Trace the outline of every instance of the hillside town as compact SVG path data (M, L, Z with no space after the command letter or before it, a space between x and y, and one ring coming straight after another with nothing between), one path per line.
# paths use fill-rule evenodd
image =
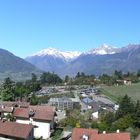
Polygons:
M23 83L13 82L10 78L6 78L4 82L1 86L0 116L0 140L18 140L22 139L29 140L113 140L132 140L134 139L139 140L139 114L140 106L139 101L133 102L129 96L127 95L116 100L110 96L105 94L103 88L112 84L116 87L131 87L135 82L130 76L128 80L130 81L126 82L126 76L119 73L120 72L115 72L118 77L117 80L111 83L106 80L107 76L103 76L99 79L95 79L95 77L83 75L79 73L77 75L73 80L68 79L68 77L63 80L55 74L48 73L44 73L41 77L43 79L38 79L35 74L32 74L32 79L27 81ZM47 80L49 75L50 81L45 81ZM108 80L112 78L108 76ZM51 77L53 77L51 81Z
M140 0L0 0L0 140L140 140Z
M14 78L6 77L0 84L0 140L140 140L140 103L139 99L140 83L140 69L136 72L123 72L120 70L115 70L113 74L111 75L105 73L99 76L93 74L89 75L79 71L73 78L67 75L63 78L54 73L47 72L37 75L33 72L30 79L19 81L19 79L14 81Z
M43 140L51 139L51 136L55 130L55 125L59 120L57 115L57 111L62 111L61 114L66 115L62 113L67 109L72 109L74 108L70 106L67 100L60 100L60 105L53 103L51 104L55 106L56 107L54 107L50 105L40 105L32 106L30 105L26 102L1 102L0 109L0 115L1 120L0 125L0 139L3 140L14 140L12 139L20 140L18 139L32 140L35 138L39 138ZM71 132L69 132L67 136L66 133L64 138L63 135L61 139L78 140L93 140L91 139L99 140L103 140L108 139L106 140L111 140L112 138L118 140L130 140L130 133L119 132L119 130L118 130L114 133L107 133L104 131L101 133L96 129L73 128ZM91 117L94 117L91 119L98 119L98 108L97 111L93 113ZM85 108L88 109L92 109L89 107ZM94 107L93 105L93 109L94 111Z
M83 72L78 72L73 78L67 75L63 78L54 73L47 72L37 75L32 72L30 80L16 81L9 77L0 82L0 140L140 140L140 107L139 95L140 71L135 72L124 72L115 70L112 75L104 74L99 76L93 75L87 75Z

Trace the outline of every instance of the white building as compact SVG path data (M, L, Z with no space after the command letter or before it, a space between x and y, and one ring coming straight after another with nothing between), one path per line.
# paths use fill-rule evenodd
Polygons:
M115 104L114 106L114 110L117 111L119 109L119 105Z
M95 120L99 118L99 112L97 111L95 112L93 112L92 115L92 119L96 119Z
M49 106L30 106L27 108L16 108L15 112L13 114L15 118L16 116L16 122L18 123L27 124L31 124L35 126L34 131L34 137L37 138L41 138L45 139L49 138L51 134L51 130L53 129L54 119L54 111L53 107Z

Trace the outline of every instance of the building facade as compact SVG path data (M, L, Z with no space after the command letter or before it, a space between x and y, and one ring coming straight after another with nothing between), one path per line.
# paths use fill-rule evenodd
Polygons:
M17 123L26 124L33 124L31 125L35 126L34 131L34 136L35 138L39 138L46 139L50 137L51 133L52 129L53 131L54 121L54 112L53 107L47 106L29 106L29 108L17 108L14 113L14 117L16 117L16 121Z
M73 109L74 105L74 102L69 98L64 97L62 98L50 98L49 103L49 105L54 106L55 106L57 110L66 110Z

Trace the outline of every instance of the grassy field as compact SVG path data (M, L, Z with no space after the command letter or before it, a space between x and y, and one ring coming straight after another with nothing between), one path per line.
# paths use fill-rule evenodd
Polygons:
M108 96L115 101L116 101L120 100L118 98L125 95L126 94L134 100L135 100L135 101L139 99L140 101L140 83L136 83L138 84L133 84L129 86L124 86L126 85L120 86L103 86L101 90L104 94Z

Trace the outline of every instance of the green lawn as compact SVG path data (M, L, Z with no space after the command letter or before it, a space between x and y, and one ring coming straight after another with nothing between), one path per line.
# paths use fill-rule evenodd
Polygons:
M103 86L101 90L103 93L111 98L116 101L118 100L118 97L124 96L126 94L134 100L135 100L135 101L139 99L140 101L140 83L136 83L138 84L133 84L130 86L124 86L126 85L120 86Z

